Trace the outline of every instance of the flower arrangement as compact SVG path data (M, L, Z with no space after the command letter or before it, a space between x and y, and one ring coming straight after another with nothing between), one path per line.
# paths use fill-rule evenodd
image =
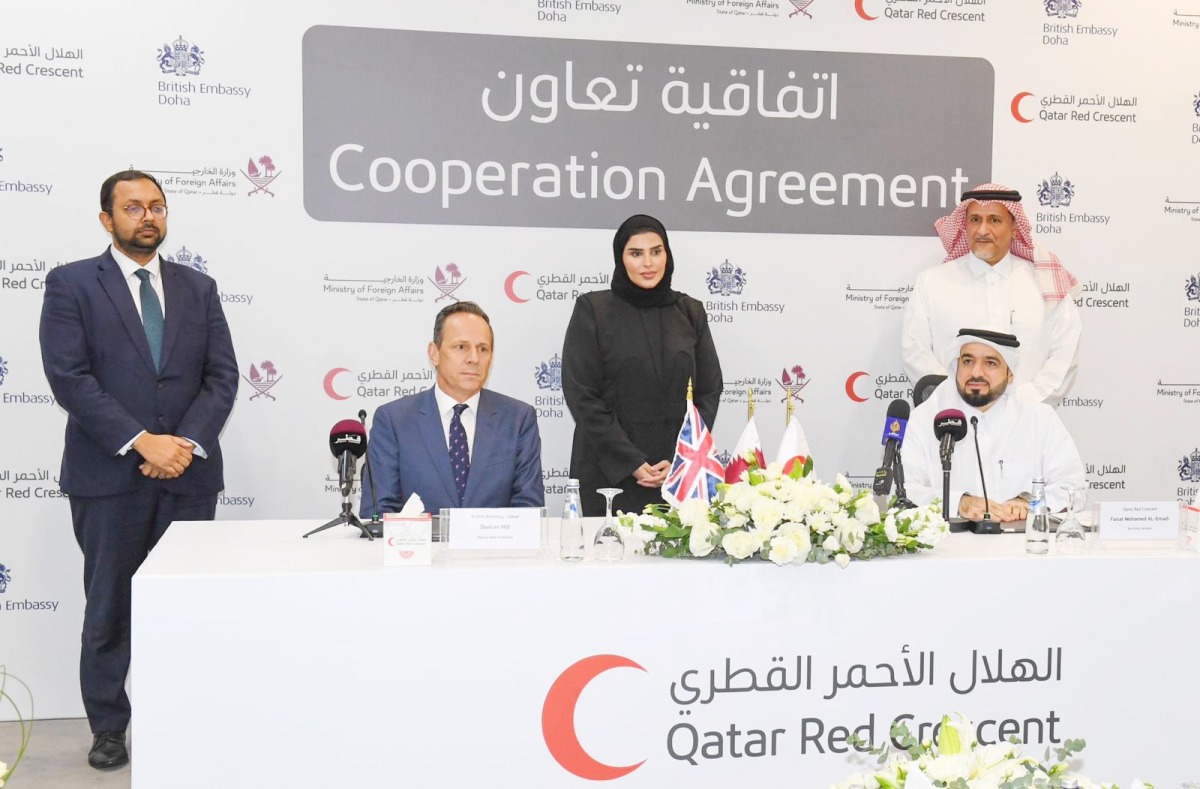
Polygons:
M0 761L0 787L4 787L20 762L27 748L32 731L32 721L22 717L20 709L8 689L8 683L10 679L24 688L24 694L29 700L30 720L33 712L32 695L27 685L19 679L8 674L5 666L0 665L0 702L7 702L16 712L21 734L20 744L15 761L10 768L5 762Z
M824 485L811 474L812 462L760 467L753 455L746 456L749 466L737 483L717 485L717 494L711 503L700 499L685 500L679 507L657 504L648 505L642 514L618 513L618 528L626 542L639 551L669 557L723 556L730 564L753 558L769 560L778 565L833 562L844 568L851 560L900 555L932 548L949 532L938 502L925 507L901 508L894 505L882 514L868 490L856 491L841 473L832 486Z
M983 746L979 744L970 721L958 714L943 717L938 732L936 744L928 740L919 743L904 724L894 725L891 731L892 741L900 747L893 750L886 745L867 751L879 756L879 770L856 774L843 783L836 784L830 789L1039 789L1077 786L1081 789L1120 789L1114 784L1096 784L1085 777L1068 773L1070 758L1085 748L1085 740L1065 740L1062 747L1047 750L1043 761L1023 756L1015 742ZM1152 785L1135 780L1130 789L1153 789ZM858 740L853 743L861 748L867 744Z

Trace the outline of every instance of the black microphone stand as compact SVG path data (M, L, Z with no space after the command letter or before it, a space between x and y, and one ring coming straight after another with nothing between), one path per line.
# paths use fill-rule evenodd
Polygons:
M344 524L357 527L360 531L360 536L373 541L374 537L354 514L350 497L353 480L354 461L351 453L347 451L342 453L340 464L347 464L350 469L340 468L342 503L341 513L336 517L328 522L303 535L304 538L335 526Z
M897 506L902 509L909 509L917 507L912 501L908 499L905 486L905 480L900 447L897 447L894 457L893 464L893 474L895 482L897 501Z
M375 537L382 538L383 534L382 522L380 518L375 481L373 475L368 446L365 464L367 475L367 482L371 488L373 510L371 519L364 527L365 533L360 535L360 538L365 536L369 539ZM361 409L357 415L365 430L367 412Z
M985 504L985 508L983 520L976 521L972 527L972 531L977 534L998 534L1002 531L1000 522L992 520L990 510L990 501L986 489L985 476L982 469L981 453L979 448L977 428L978 419L975 415L970 418L977 460L977 466L979 471L982 490Z
M955 441L944 451L940 452L943 474L943 518L947 521L950 533L956 533L968 531L970 522L966 519L950 515L950 482L952 462L951 458Z

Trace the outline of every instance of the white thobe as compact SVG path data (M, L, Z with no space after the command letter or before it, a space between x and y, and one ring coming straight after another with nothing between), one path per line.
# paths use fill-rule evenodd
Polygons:
M944 409L959 409L967 417L968 435L957 443L953 452L949 499L951 515L957 515L958 505L963 494L983 497L981 474L990 499L1000 503L1030 493L1034 476L1045 479L1047 504L1051 512L1063 510L1068 504L1066 486L1085 487L1085 468L1074 441L1053 408L1044 403L1022 401L1007 392L985 412L967 405L959 395L953 377L942 383L928 400L912 412L902 452L908 497L919 505L926 505L943 494L943 472L933 425L937 414ZM978 417L977 427L981 462L977 462L969 419Z
M928 374L947 375L947 365L958 331L963 328L987 328L1016 335L1021 344L1011 359L1014 376L1014 393L1021 401L1058 403L1073 382L1082 325L1079 310L1070 296L1058 302L1044 300L1032 262L1010 254L992 266L970 254L919 273L903 321L902 349L906 371L912 384Z

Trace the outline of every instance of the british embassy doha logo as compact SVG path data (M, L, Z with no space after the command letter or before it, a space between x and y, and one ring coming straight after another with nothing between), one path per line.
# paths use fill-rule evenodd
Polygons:
M166 261L189 267L201 273L208 274L207 261L203 257L190 251L184 246L174 255L166 255Z
M1047 16L1061 19L1070 18L1076 18L1081 10L1082 4L1082 0L1044 0L1044 4Z
M0 564L0 595L6 592L8 586L12 579L11 572L9 568L2 564Z
M548 362L542 362L539 367L535 369L534 376L537 389L557 392L562 390L562 360L558 354L554 354Z
M8 372L8 367L7 363L3 357L0 357L0 385L3 385L6 376Z
M1071 181L1065 179L1056 172L1050 179L1044 180L1037 189L1038 199L1041 206L1054 208L1069 207L1075 195L1075 188Z
M165 45L158 54L159 66L163 73L179 77L199 75L201 68L205 62L202 51L199 46L191 43L180 36L174 43Z
M1178 465L1178 472L1180 481L1185 482L1200 482L1200 448L1196 448L1189 457L1186 453Z
M734 267L727 258L720 267L713 267L707 276L706 282L710 295L728 296L741 295L747 281L747 275L741 267Z

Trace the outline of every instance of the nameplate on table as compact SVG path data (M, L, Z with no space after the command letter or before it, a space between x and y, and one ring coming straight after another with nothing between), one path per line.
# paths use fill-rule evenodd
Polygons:
M1175 540L1178 535L1179 504L1175 501L1160 501L1156 502L1100 502L1099 535L1101 539L1152 540Z
M390 567L419 566L427 566L432 564L432 520L428 513L409 518L395 513L385 513L383 520L384 565Z
M454 550L488 551L499 550L537 551L541 549L542 508L456 508L449 511L449 547Z

